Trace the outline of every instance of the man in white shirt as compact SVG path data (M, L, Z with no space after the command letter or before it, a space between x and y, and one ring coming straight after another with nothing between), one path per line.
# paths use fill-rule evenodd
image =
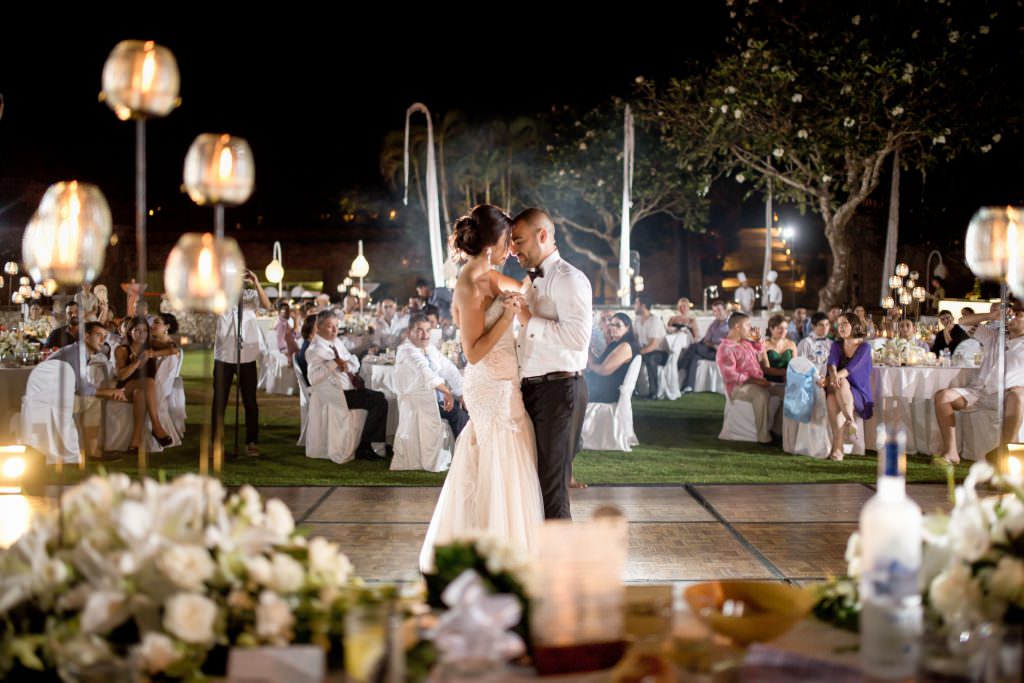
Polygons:
M520 328L517 343L524 404L534 424L537 446L538 475L547 519L571 519L568 491L574 457L581 447L581 433L588 395L583 373L587 365L592 319L592 286L584 274L560 257L554 242L554 225L549 215L541 209L529 207L513 218L512 251L527 272L530 283L518 313Z
M734 294L735 301L739 304L741 311L747 314L748 316L752 314L755 298L755 292L753 288L749 287L747 277L744 272L740 272L736 275L740 285Z
M403 343L406 331L409 326L409 317L397 314L397 304L394 298L386 297L381 301L381 315L374 321L375 341L382 349L395 349Z
M214 375L213 432L214 444L223 433L223 420L230 393L230 389L237 369L239 387L245 411L246 453L251 456L258 456L260 452L258 446L257 362L260 352L262 338L256 318L256 308L270 309L271 305L258 280L252 270L246 270L243 276L243 288L238 306L233 307L218 317L216 337L214 347ZM241 343L239 349L238 336L239 305L241 309Z
M468 421L469 417L462 402L463 387L461 374L452 362L441 354L430 342L432 326L429 320L423 314L416 314L411 317L406 340L398 347L396 355L396 367L409 365L415 368L421 380L422 388L436 390L441 415L450 425L454 436L458 437Z
M362 409L368 412L359 444L355 454L357 458L373 459L386 457L386 431L388 408L387 400L381 392L366 389L361 378L356 374L359 369L359 360L350 353L343 341L338 336L339 320L334 310L325 310L317 314L316 336L306 351L309 383L314 386L327 382L336 385L343 394L350 410Z
M955 429L955 412L971 407L993 411L997 410L999 378L998 373L998 325L979 325L985 321L999 321L999 307L994 305L990 313L962 316L960 320L962 325L978 325L974 336L984 345L984 355L982 365L969 386L961 388L949 388L938 391L934 397L935 411L943 441L943 451L941 455L946 461L954 463L959 462ZM1004 417L1000 444L1004 444L1015 441L1024 419L1024 309L1019 301L1007 311L1006 331Z
M651 301L648 294L638 294L634 303L635 321L634 328L640 348L643 364L646 369L648 380L648 399L656 399L658 391L658 373L659 367L664 365L668 359L667 330L661 318L651 313Z
M825 371L831 349L832 341L828 336L831 326L828 315L822 312L815 312L810 320L812 331L797 344L797 356L808 358L823 376Z
M768 311L773 314L782 313L783 309L782 305L783 297L783 292L777 283L778 273L774 270L769 270L766 279L768 284L765 297L767 304Z

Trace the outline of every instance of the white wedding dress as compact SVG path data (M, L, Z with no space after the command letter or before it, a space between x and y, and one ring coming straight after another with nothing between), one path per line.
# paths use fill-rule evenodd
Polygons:
M434 568L434 547L461 538L489 535L511 540L529 550L535 547L540 528L544 521L543 502L538 479L534 430L522 400L514 335L511 325L481 362L466 366L464 378L464 400L471 419L456 441L453 459L430 523L420 555L420 569L427 573ZM501 316L503 309L500 299L495 299L485 313L485 326L488 330Z

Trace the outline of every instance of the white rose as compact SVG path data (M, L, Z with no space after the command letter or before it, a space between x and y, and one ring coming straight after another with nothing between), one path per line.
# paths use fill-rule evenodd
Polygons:
M743 113L742 110L738 108L734 110L734 118L738 120L738 119L742 118Z
M980 508L972 506L970 507L954 509L950 521L949 531L952 541L953 552L959 557L968 562L973 562L981 558L990 549L990 541L988 529L984 522Z
M161 672L178 660L179 656L173 641L164 634L155 632L147 632L137 649L138 653L147 672L151 674L156 674Z
M734 86L729 86L725 88L725 92L728 94L734 94L738 91L737 90Z
M826 174L821 177L821 182L824 184L828 184L832 181L832 177L830 175Z
M243 562L244 566L250 580L260 585L267 585L273 580L273 571L270 561L262 555L257 555L250 557L244 557Z
M1018 602L1024 592L1024 562L1014 557L1004 556L999 561L989 580L991 591L998 597L1011 602Z
M728 113L729 109L728 105L723 104L720 108L721 113Z
M972 581L969 569L961 563L956 563L933 580L929 588L929 598L932 605L947 623L966 613L972 613L980 601L981 595L980 589L976 582Z
M859 532L853 532L848 539L845 554L845 559L848 564L847 576L854 577L859 576L861 567L860 561L861 551L861 546Z
M855 126L856 122L853 118L847 117L844 119L843 126L849 128Z
M802 102L803 98L802 94L798 93L792 96L792 102L795 103L800 103Z
M736 175L736 181L741 184L745 182L745 178L744 174L741 173Z
M785 151L782 147L778 147L773 150L773 155L777 158L781 158L785 155Z
M905 111L902 106L896 106L891 111L892 116L897 117L901 116Z
M125 597L123 593L114 591L98 591L88 595L80 620L82 633L104 633L123 622L128 615L125 605Z
M805 139L808 138L808 131L805 129L800 129L797 133L797 137L801 139Z
M173 545L168 548L157 557L156 564L162 573L180 588L197 592L202 590L203 584L213 576L216 566L206 548L194 545Z
M251 485L245 485L239 491L237 495L238 500L241 504L239 515L255 524L259 524L262 520L263 515L261 501L258 493Z
M321 537L315 537L309 541L308 550L309 555L310 571L328 583L335 585L341 585L347 582L351 574L353 567L347 556L339 552L337 544L328 541Z
M166 602L163 620L163 628L186 643L201 644L211 643L214 639L214 626L217 615L217 608L214 602L202 595L186 593L177 593Z
M272 576L269 586L280 593L292 593L298 591L302 586L304 579L303 567L293 558L287 555L276 553L271 560Z
M290 641L292 636L291 629L295 621L290 606L276 594L270 591L263 591L259 598L259 604L256 610L256 620L257 634L262 640L267 641L275 645L285 645Z
M265 522L266 526L269 530L284 540L291 535L295 527L294 521L291 512L285 503L278 499L272 499L267 501L266 506L266 515Z

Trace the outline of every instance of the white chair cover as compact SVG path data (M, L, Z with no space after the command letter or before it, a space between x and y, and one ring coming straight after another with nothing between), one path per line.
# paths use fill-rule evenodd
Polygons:
M172 405L184 402L184 391L180 381L180 372L184 352L180 350L177 355L161 357L158 361L156 373L154 377L158 407L158 416L161 424L172 439L172 444L167 448L180 446L184 432L184 416L180 414L180 420L176 420L172 415ZM110 451L126 450L130 445L134 421L132 403L116 401L105 401L104 433L104 449ZM147 440L146 447L147 452L160 452L165 449L156 440L151 431L151 423L147 415L144 424L144 436ZM176 397L176 384L180 387L181 395Z
M666 339L669 349L669 356L665 364L658 369L658 388L657 399L677 400L681 395L679 374L677 365L679 356L683 350L691 344L691 333L689 329L684 329L679 332L667 335Z
M975 354L983 352L983 347L980 341L974 338L970 338L962 341L956 348L952 358L958 361L954 364L961 365L968 363L973 363Z
M736 441L759 442L757 426L753 406L749 401L733 401L726 393L726 401L723 416L723 425L719 435L719 439ZM773 394L769 396L768 418L767 416L769 428L774 424L774 419L782 404L782 399L778 396Z
M184 351L179 349L178 361L176 369L172 378L172 384L168 398L168 412L171 419L171 425L180 435L184 435L186 422L186 399L183 382L181 375L184 357Z
M343 392L337 384L330 382L324 382L311 387L307 418L307 428L305 432L305 452L307 457L325 459L341 464L351 461L358 446L367 414L366 410L349 410Z
M274 394L291 396L298 393L298 386L290 366L287 355L278 350L276 343L276 338L272 336L272 332L260 327L260 332L262 341L258 367L258 389L262 389L270 394Z
M44 454L48 465L59 461L66 463L78 463L80 456L79 435L74 417L75 397L75 379L73 367L65 361L51 360L39 364L30 372L21 406L21 437L22 443Z
M422 470L434 472L446 471L451 464L454 441L452 431L447 421L441 418L437 398L433 389L423 389L422 376L415 368L405 363L397 363L394 369L394 383L397 396L398 424L394 439L394 456L390 466L390 470Z
M300 411L300 433L296 445L300 446L304 446L308 420L308 409L311 387L306 381L299 366L293 356L292 367L299 391Z
M621 386L618 400L615 404L605 403L588 403L585 414L582 435L582 447L589 450L612 450L630 452L633 446L639 443L634 430L631 398L639 376L642 365L642 356L637 355L631 361Z
M715 361L702 359L698 361L693 384L693 388L695 392L711 392L725 395L725 386L719 369Z
M987 453L999 445L1001 430L998 424L996 410L975 410L958 411L955 415L956 419L958 448L961 457L974 461L984 460ZM1024 424L1015 438L1016 443L1024 442Z

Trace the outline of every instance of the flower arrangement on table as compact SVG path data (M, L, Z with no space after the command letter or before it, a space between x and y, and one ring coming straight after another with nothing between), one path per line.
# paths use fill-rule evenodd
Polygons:
M341 637L346 606L374 596L352 572L352 565L336 544L321 538L308 539L296 532L290 509L278 499L264 501L248 485L227 498L218 480L186 474L166 484L149 479L136 483L121 473L93 477L63 493L64 524L60 526L56 510L41 513L14 546L0 554L0 679L69 667L81 670L97 663L121 662L146 675L164 680L197 678L204 667L216 669L230 647L311 643L327 648Z
M38 352L38 345L34 345L22 334L16 331L7 331L5 332L0 332L0 358L5 357L15 357L32 354Z
M42 317L36 320L26 320L23 324L23 334L36 340L45 341L52 331L52 327L50 319L46 317Z
M1024 479L1018 466L1003 474L987 463L979 462L972 466L962 485L955 489L955 504L950 514L938 512L924 516L922 564L919 581L928 619L933 629L955 628L967 631L984 623L1024 624ZM844 627L856 628L860 606L856 582L860 572L860 551L859 536L856 532L850 537L847 548L848 576L831 582L822 588L815 614ZM985 496L979 495L978 486L985 486Z

